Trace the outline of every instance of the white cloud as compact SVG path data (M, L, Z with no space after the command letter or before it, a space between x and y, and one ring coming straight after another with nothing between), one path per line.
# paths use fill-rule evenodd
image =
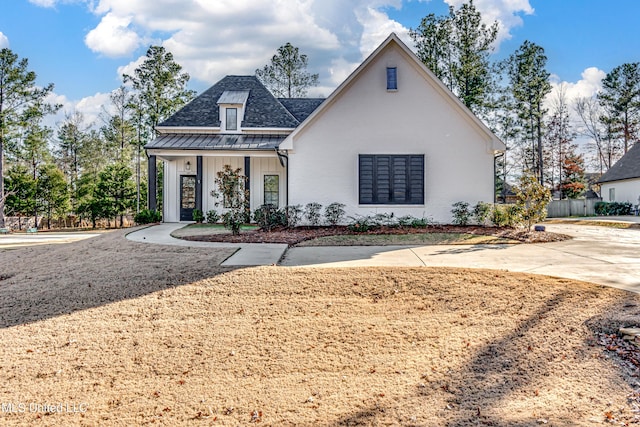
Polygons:
M131 16L118 16L111 13L107 13L96 28L90 31L85 38L86 45L92 50L103 54L109 57L127 56L136 50L142 43L142 39L134 30L129 27L132 20Z
M496 42L496 48L499 48L502 41L510 39L512 36L510 30L523 24L521 14L530 15L534 13L534 8L529 4L529 0L475 0L474 5L481 14L484 22L488 25L490 25L497 21L499 26L499 33ZM450 5L459 8L462 4L467 2L467 0L443 0Z
M0 30L0 48L8 48L9 46L9 40Z
M93 95L85 97L79 100L70 100L64 95L52 93L47 96L46 101L48 103L61 105L60 109L56 114L45 117L44 124L53 129L58 129L67 116L72 116L76 111L83 115L85 126L97 129L104 124L102 117L109 113L109 109L111 104L110 97L110 93L97 93Z
M379 44L388 37L390 33L395 32L403 41L409 45L414 44L409 36L409 29L397 22L392 20L384 13L370 7L368 7L363 10L357 10L356 14L363 27L363 32L361 37L360 48L363 57L367 56L377 48Z
M581 79L574 83L572 82L560 81L559 77L555 75L551 77L552 91L552 98L554 93L557 93L562 86L569 101L574 101L579 98L586 97L593 97L602 87L602 79L606 76L606 72L595 67L591 67L584 70L581 74Z
M29 0L29 2L37 6L49 8L54 7L57 2L57 0Z

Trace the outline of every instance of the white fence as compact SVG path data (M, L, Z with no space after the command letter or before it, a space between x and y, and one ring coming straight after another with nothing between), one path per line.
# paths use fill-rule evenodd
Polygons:
M574 216L590 216L595 215L595 204L601 200L599 199L570 199L566 200L552 200L548 206L547 218L569 217Z

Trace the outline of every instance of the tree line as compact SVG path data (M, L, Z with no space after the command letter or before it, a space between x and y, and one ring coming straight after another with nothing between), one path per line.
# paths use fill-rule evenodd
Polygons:
M428 14L410 34L416 46L416 54L439 79L469 108L495 132L507 145L506 155L498 161L497 191L504 195L507 189L506 182L516 182L519 176L530 174L561 197L576 198L585 192L585 163L602 173L612 166L639 139L640 111L640 63L626 63L612 69L602 81L602 88L595 96L570 100L562 85L551 98L552 88L544 48L529 40L523 42L519 48L502 61L491 61L499 31L498 22L486 26L472 0L457 9L450 7L448 15ZM584 152L579 152L577 141L579 136L588 138L591 142Z
M29 70L28 61L7 48L0 50L0 228L5 228L5 216L19 217L17 227L22 228L21 217L35 218L35 227L42 223L39 219L45 219L44 225L50 228L52 219L64 219L66 226L91 225L95 228L97 220L106 219L122 226L125 214L138 211L146 205L147 192L146 157L143 152L144 145L155 136L155 126L168 117L193 98L195 92L185 89L190 77L174 60L172 54L159 46L150 46L142 64L130 75L123 75L123 85L110 94L110 102L101 115L101 124L88 123L80 112L68 113L55 130L42 122L47 115L58 112L61 106L48 101L55 85L49 84L42 88L36 84L36 72Z

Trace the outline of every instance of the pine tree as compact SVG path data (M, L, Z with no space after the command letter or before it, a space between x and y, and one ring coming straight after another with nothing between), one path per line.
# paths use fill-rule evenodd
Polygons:
M277 52L271 59L270 64L266 65L261 69L256 69L255 75L276 97L285 98L305 97L309 87L318 85L319 74L312 74L307 71L308 63L308 59L307 55L299 53L299 49L288 42L286 44L278 48Z

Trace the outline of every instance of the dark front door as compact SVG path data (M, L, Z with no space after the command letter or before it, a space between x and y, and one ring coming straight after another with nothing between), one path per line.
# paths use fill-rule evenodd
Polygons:
M180 175L180 221L193 221L193 211L196 205L196 176L188 175Z

